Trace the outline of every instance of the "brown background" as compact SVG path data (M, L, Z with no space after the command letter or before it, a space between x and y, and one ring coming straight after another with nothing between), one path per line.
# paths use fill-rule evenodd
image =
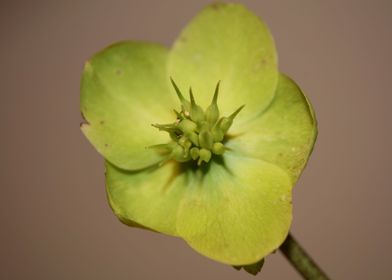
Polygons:
M169 46L184 25L207 1L0 1L0 95L0 141L1 145L0 192L0 279L253 279L253 277L200 256L194 252L181 240L127 227L118 222L106 203L104 187L103 161L79 131L79 79L84 61L95 52L115 41L126 39L157 41ZM294 222L292 230L295 235L334 279L392 279L391 265L392 251L391 199L392 187L388 177L391 173L391 93L392 1L346 1L284 0L278 1L241 1L267 22L276 38L282 71L291 75L304 89L313 103L319 120L319 138L310 162L294 192ZM260 279L300 279L279 252L268 258Z

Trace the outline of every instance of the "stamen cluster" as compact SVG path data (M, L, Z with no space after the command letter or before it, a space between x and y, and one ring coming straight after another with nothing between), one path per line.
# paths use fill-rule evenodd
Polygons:
M177 117L175 123L165 124L154 124L152 125L160 130L168 132L172 140L171 143L152 146L151 148L156 148L167 155L166 160L175 160L179 162L186 162L192 160L197 160L197 164L200 165L204 162L208 163L213 155L222 155L226 149L223 143L224 138L229 129L232 124L234 119L244 106L239 107L234 113L227 117L220 117L219 109L217 104L220 82L218 82L215 91L211 104L204 111L200 106L196 104L192 89L189 89L190 101L186 100L172 78L171 82L181 103L181 112L174 110Z

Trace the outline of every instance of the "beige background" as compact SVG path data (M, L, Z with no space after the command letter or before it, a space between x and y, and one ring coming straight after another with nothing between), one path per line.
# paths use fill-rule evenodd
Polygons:
M0 279L253 279L253 277L200 256L194 252L181 240L127 227L118 222L106 203L104 187L103 161L79 131L79 80L84 61L95 52L115 41L126 39L157 41L169 46L185 23L209 1L26 1L0 1L0 115L0 184ZM284 0L278 1L241 1L267 22L275 37L279 52L281 69L292 76L304 89L313 103L319 120L319 138L309 164L294 191L294 216L293 233L334 279L392 279L391 265L392 251L391 199L392 187L389 178L391 171L391 95L392 1L346 1ZM301 279L279 253L268 258L259 279Z

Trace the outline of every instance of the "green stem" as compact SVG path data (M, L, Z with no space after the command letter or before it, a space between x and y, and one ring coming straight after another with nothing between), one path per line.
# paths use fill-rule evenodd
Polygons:
M281 246L280 249L283 254L294 267L303 277L304 279L309 280L328 280L328 277L318 266L304 250L297 241L293 238L291 234L289 234L284 242Z

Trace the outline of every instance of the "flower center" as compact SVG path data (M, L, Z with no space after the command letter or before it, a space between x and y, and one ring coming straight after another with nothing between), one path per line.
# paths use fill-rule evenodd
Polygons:
M189 89L190 101L186 100L172 78L171 82L181 103L181 112L174 110L177 117L174 123L166 124L154 124L152 125L162 131L166 131L169 134L172 141L167 144L156 145L149 148L155 148L166 155L166 159L163 162L170 160L175 160L179 162L186 162L192 160L196 161L199 166L204 162L208 163L213 155L223 155L226 149L223 143L224 138L229 129L232 124L234 119L244 106L240 107L228 117L220 117L219 109L217 103L220 82L218 82L215 91L211 104L204 110L200 106L196 104L192 89Z

